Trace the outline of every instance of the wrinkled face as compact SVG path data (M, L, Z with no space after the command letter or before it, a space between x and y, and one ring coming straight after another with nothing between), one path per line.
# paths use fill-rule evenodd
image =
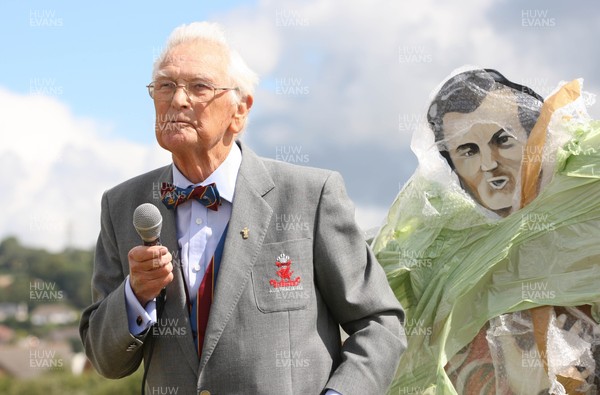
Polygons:
M514 92L506 87L489 93L476 110L466 114L454 112L445 114L443 121L444 136L450 157L463 186L480 204L502 216L511 214L514 199L519 197L520 173L524 147L527 139L527 133L519 121L517 101Z
M171 101L162 101L154 100L156 116L156 137L160 146L172 152L175 157L191 150L207 151L220 149L224 140L230 140L237 131L236 125L231 126L237 109L231 97L235 92L217 90L213 99L205 103L197 103L190 99L184 89L178 88L175 92ZM192 82L201 83L216 87L233 87L232 82L228 75L228 58L225 49L215 43L204 41L194 41L180 44L171 49L158 69L155 81L173 81L180 85Z

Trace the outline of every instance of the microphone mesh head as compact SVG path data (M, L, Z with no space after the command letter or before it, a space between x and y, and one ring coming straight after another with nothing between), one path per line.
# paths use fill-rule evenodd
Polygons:
M152 242L159 238L162 224L162 217L157 207L150 203L144 203L136 208L133 215L133 224L138 234L139 234L143 241Z

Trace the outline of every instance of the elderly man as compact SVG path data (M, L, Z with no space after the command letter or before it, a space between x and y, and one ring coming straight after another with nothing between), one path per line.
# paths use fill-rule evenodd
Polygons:
M100 374L112 379L132 374L144 360L148 393L167 390L185 394L384 394L393 377L405 343L401 323L404 314L388 285L385 276L354 222L353 210L339 174L260 158L236 138L242 132L253 101L252 92L257 79L238 54L230 49L218 25L195 23L175 29L162 56L156 61L148 89L156 108L156 137L159 145L172 153L173 164L134 178L107 191L102 198L101 229L96 251L93 281L93 304L84 311L79 329L87 354ZM131 222L135 208L146 202L156 203L163 218L161 245L143 246ZM305 221L301 227L280 227L277 222L292 215ZM342 344L339 325L350 335ZM157 298L165 288L167 298Z

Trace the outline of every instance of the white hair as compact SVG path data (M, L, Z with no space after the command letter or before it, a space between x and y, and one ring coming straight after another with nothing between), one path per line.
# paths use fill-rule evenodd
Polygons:
M216 23L204 22L194 22L187 25L182 25L174 29L168 38L166 46L154 63L152 76L154 81L156 77L160 66L167 56L171 49L182 43L198 41L208 41L220 45L225 49L228 56L228 73L233 82L239 89L233 97L235 97L235 102L239 104L239 99L253 94L258 81L258 75L252 70L251 70L238 52L230 47L226 38L224 31L220 25Z

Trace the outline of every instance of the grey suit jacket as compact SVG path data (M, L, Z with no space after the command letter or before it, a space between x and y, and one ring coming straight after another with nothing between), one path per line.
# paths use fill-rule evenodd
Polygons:
M88 357L99 372L108 378L119 378L132 374L147 355L150 341L155 343L148 375L148 393L208 394L319 394L327 387L346 395L384 394L394 375L406 342L401 325L404 312L390 289L384 274L355 223L353 207L338 173L259 158L241 142L242 161L237 180L231 215L201 358L196 355L190 327L179 257L174 211L165 209L159 198L159 183L172 180L171 166L163 167L127 181L105 192L102 199L101 229L96 250L92 284L93 304L84 311L80 324L80 332ZM132 215L137 205L153 202L163 215L161 242L173 253L174 281L168 285L165 308L158 327L151 329L146 337L138 339L129 334L123 281L129 273L127 251L142 243L132 224ZM276 262L281 253L292 262L287 271L281 271ZM342 345L338 324L350 335ZM249 230L247 239L242 234L243 227Z

